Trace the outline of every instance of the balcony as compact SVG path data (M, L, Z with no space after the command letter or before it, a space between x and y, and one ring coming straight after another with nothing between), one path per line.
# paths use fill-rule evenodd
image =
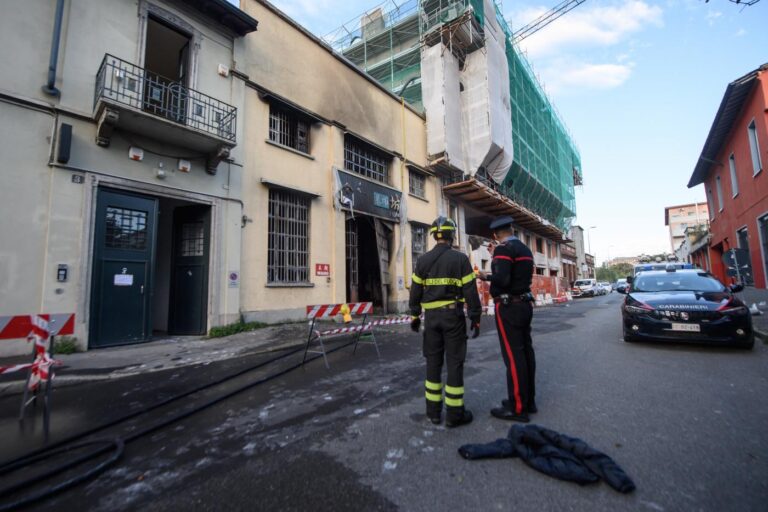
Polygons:
M117 129L138 134L146 138L203 153L207 156L207 171L214 175L218 164L229 156L230 149L236 145L237 108L106 53L96 78L94 105L94 117L97 122L96 144L104 147L109 146L113 131Z

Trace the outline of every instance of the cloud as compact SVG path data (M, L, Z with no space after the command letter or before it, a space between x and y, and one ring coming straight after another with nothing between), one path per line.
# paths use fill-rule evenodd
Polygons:
M615 45L633 34L641 31L650 26L663 26L662 9L657 6L652 6L641 0L630 0L614 6L585 8L578 7L542 30L527 38L521 43L521 47L533 58L553 55L578 48L603 47ZM519 12L512 17L513 25L518 28L541 15L549 9L545 7L540 7Z
M548 92L556 94L579 89L586 89L605 90L621 86L629 79L634 65L630 63L597 63L573 62L559 59L554 65L542 69L542 75L545 79L546 88Z
M709 10L706 15L706 19L711 27L712 26L713 26L718 18L722 16L722 12L718 11Z
M741 28L734 34L736 38L737 37L743 37L747 32L745 29Z

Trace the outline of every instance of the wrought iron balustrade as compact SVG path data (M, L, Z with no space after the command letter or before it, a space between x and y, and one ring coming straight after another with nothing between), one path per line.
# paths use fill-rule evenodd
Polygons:
M106 53L96 77L94 104L94 110L99 101L106 101L133 108L171 121L201 132L216 136L234 143L236 134L237 108L179 83Z

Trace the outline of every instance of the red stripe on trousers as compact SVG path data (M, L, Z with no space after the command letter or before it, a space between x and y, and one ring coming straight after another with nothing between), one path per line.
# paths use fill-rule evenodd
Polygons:
M511 257L503 255L499 255L494 257L493 259L503 259L511 261L513 261L515 260Z
M533 258L531 257L519 257L514 260L516 261L533 261Z
M519 385L514 356L509 343L499 312L499 306L498 302L495 306L496 312L495 310L498 327L503 339L510 364L510 371L514 386L515 412L518 414L522 413L522 403L519 394Z

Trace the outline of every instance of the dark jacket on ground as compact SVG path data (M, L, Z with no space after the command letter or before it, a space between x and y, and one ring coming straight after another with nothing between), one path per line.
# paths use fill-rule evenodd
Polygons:
M624 471L607 455L594 449L579 439L570 437L536 425L513 425L510 430L507 438L484 444L468 444L459 448L459 452L465 459L519 457L531 467L545 474L563 480L575 482L582 485L603 480L613 488L622 493L629 493L635 489L634 483Z
M412 279L409 304L410 313L414 316L420 315L422 308L426 310L458 301L467 303L468 308L468 315L470 319L479 319L482 313L482 306L479 299L475 276L468 257L464 254L451 248L446 244L437 244L434 248L419 258Z

